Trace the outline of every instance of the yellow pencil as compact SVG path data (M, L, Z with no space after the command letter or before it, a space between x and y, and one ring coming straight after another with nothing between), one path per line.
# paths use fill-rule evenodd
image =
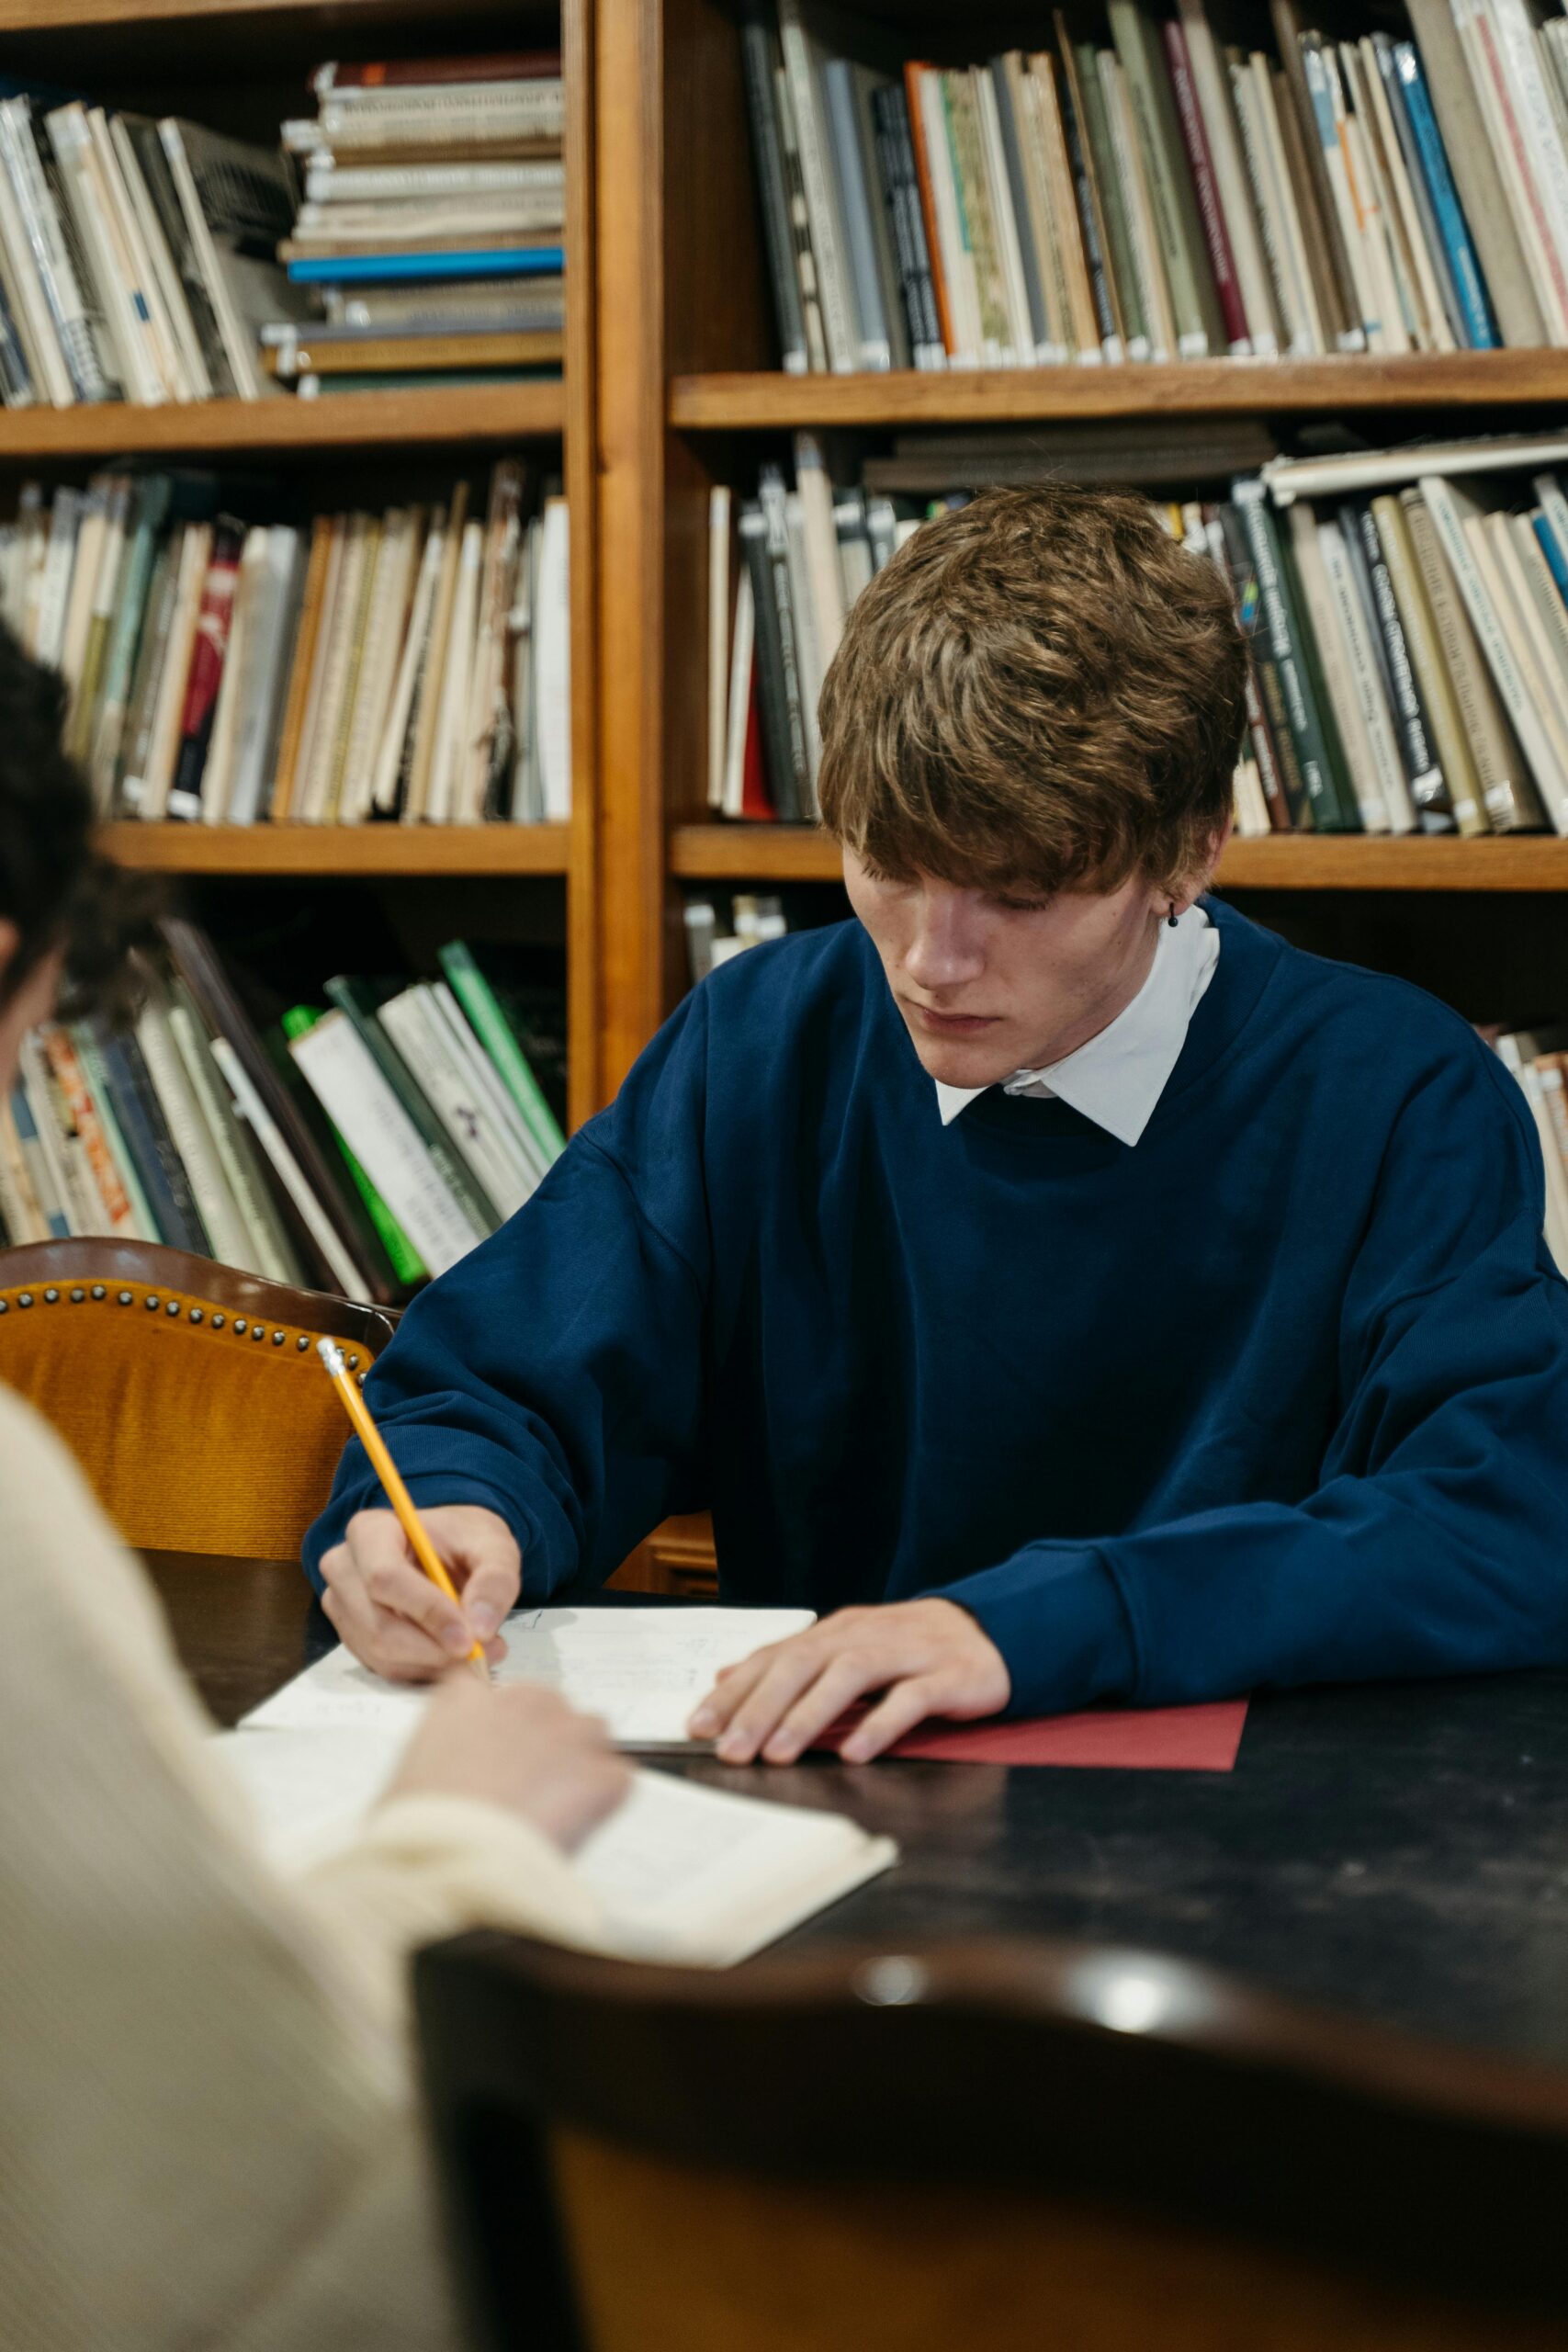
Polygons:
M316 1350L342 1398L355 1430L372 1464L419 1564L430 1578L458 1608L462 1606L449 1572L434 1548L397 1468L345 1365L342 1351L328 1338L320 1339ZM475 1639L468 1659L488 1686L491 1676L481 1643Z

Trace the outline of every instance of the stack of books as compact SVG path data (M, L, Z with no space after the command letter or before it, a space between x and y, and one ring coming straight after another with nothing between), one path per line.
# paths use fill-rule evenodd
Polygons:
M1229 495L1158 504L1167 529L1225 575L1252 649L1247 738L1235 784L1237 830L1486 833L1548 828L1568 835L1568 503L1555 468L1568 463L1568 435L1501 436L1323 458L1271 458L1229 482ZM898 494L939 461L929 450L867 463L860 484L835 487L814 435L797 435L793 487L777 467L762 468L757 499L742 502L733 547L729 492L716 488L710 511L709 807L722 815L808 820L815 812L818 694L855 596L925 518L964 503L982 482L1050 471L1050 452L972 435L948 462L964 485L936 497Z
M69 694L66 746L88 772L101 815L246 824L267 819L298 822L564 820L571 805L566 502L547 491L540 512L528 516L523 468L506 459L494 468L485 513L469 513L469 485L460 481L446 503L321 514L312 521L243 521L231 511L225 484L210 475L115 472L92 477L84 488L24 486L16 520L0 526L0 614L33 656L62 675Z
M223 397L256 398L276 388L257 362L257 325L304 310L274 256L293 213L293 185L280 153L174 118L156 121L7 85L0 107L0 390L8 407L124 401L146 406Z
M165 922L165 956L142 968L143 1003L133 1030L115 1033L101 1022L46 1024L24 1042L18 1082L0 1109L0 1225L8 1244L87 1234L164 1242L272 1279L389 1304L463 1256L525 1201L564 1147L558 1114L563 1047L558 1001L511 991L460 942L440 951L441 978L383 989L347 977L327 981L327 1005L296 1005L265 1035L206 933L187 921Z
M307 322L284 315L263 329L263 360L270 376L307 395L377 386L501 380L559 372L563 326L563 105L558 51L321 66L314 76L316 116L283 125L284 146L299 160L304 196L281 254L291 285L316 297Z
M1363 350L1382 355L1568 343L1568 20L1538 25L1521 0L1409 0L1415 37L1382 29L1342 40L1302 25L1293 0L1270 0L1276 54L1221 45L1202 0L1107 0L1105 37L1073 39L1059 9L1047 44L955 68L913 61L866 28L846 57L836 26L792 0L748 0L742 49L762 224L784 367L791 371L1110 363L1223 356L1292 356Z

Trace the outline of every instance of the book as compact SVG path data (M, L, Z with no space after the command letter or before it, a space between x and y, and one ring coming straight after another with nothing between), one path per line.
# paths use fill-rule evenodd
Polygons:
M565 1148L564 1137L526 1056L495 991L470 948L460 941L443 946L438 958L451 989L514 1102L546 1167L552 1163Z
M610 1955L671 1965L722 1967L735 1965L895 1863L898 1849L889 1838L869 1835L844 1815L716 1791L664 1772L644 1770L635 1774L626 1801L583 1841L573 1858L574 1871L596 1903L587 1948ZM399 1731L281 1730L249 1726L216 1736L216 1745L245 1787L262 1832L281 1867L298 1867L348 1837L394 1774L405 1736Z
M428 1268L342 1134L333 1125L331 1136L352 1182L362 1202L394 1274L400 1283L413 1284L427 1279ZM326 1014L325 1007L299 1005L288 1009L282 1016L283 1034L288 1041L308 1035Z

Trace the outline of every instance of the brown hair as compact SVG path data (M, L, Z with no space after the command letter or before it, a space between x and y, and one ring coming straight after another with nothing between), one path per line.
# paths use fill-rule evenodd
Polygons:
M1142 496L1052 483L984 492L963 508L925 524L862 593L822 687L819 803L826 829L872 865L902 876L919 869L967 886L1025 881L1049 893L1068 887L1112 890L1136 872L1174 887L1201 869L1227 813L1245 712L1246 650L1220 571L1171 538Z

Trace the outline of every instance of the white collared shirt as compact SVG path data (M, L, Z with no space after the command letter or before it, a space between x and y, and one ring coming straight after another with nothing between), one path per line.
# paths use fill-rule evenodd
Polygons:
M1137 1144L1179 1057L1192 1015L1213 977L1220 948L1219 933L1200 905L1186 910L1174 926L1162 922L1152 967L1138 994L1105 1029L1059 1062L1038 1069L1021 1069L1000 1083L1006 1094L1047 1099L1056 1096L1129 1147ZM947 1125L987 1088L963 1089L934 1081L942 1125Z

